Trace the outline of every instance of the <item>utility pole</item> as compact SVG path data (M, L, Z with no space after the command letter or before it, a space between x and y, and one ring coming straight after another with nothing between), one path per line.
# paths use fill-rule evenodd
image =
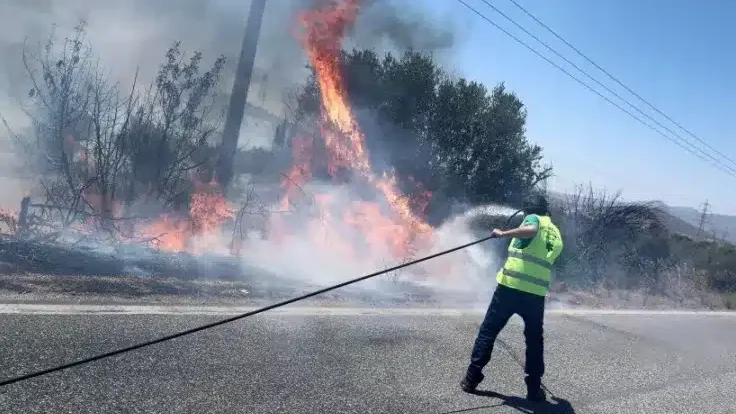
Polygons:
M250 85L265 8L267 0L251 0L250 8L231 95L223 131L222 141L216 167L216 178L223 191L227 191L233 176L233 162L238 143L239 135L247 103L248 91Z
M699 239L702 232L705 231L705 227L708 221L709 217L710 204L709 204L708 200L706 200L703 205L701 212L701 216L700 218L698 231L697 236L698 240Z

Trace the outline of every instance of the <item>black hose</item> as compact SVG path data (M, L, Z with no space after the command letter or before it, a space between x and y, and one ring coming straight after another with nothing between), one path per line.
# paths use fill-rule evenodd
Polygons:
M502 228L503 229L508 229L509 226L511 222L518 214L523 212L525 210L521 209L519 210L518 210L511 215L509 217L504 224Z
M494 237L488 236L478 240L408 262L379 271L290 299L270 305L245 313L166 336L153 340L141 343L58 366L11 378L0 382L1 387L68 369L77 366L129 352L215 327L242 319L277 308L365 280L457 251L484 242ZM523 364L507 343L499 338L498 340L506 351L523 368ZM523 211L518 210L508 218L503 227L507 228L515 216ZM543 383L542 386L548 393L552 394Z
M493 236L486 237L446 250L366 275L318 290L245 313L169 335L116 350L46 369L14 377L0 382L1 387L68 369L74 367L136 350L152 345L160 343L239 320L306 299L343 287L416 264L466 248L486 241L493 238ZM511 221L521 210L509 217L504 227L508 226Z

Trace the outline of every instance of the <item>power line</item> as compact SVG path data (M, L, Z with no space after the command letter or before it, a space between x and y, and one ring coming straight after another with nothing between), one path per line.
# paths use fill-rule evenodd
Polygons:
M702 144L725 159L736 165L736 161L721 152L712 146L663 112L630 88L621 81L598 64L552 29L538 18L522 6L515 0L508 0L511 2L524 13L548 31L595 67L652 109Z
M581 80L540 52L502 27L498 24L463 0L457 0L467 8L517 42L553 66L584 87L613 105L626 114L687 151L695 156L717 168L731 176L736 178L736 169L723 165L723 163L695 146L687 140L675 134L675 138L671 137L642 119L611 99ZM681 143L683 141L712 159L707 159ZM637 107L629 103L624 98L618 97L622 100L641 112ZM728 171L722 169L727 167ZM661 126L655 119L654 121ZM648 115L644 115L652 119Z
M728 168L732 173L736 173L736 169L725 164L721 161L717 159L707 152L697 147L674 131L661 123L648 114L644 112L638 107L625 99L584 70L579 67L548 44L539 38L524 27L492 4L487 0L480 0L484 3L542 45L593 81L617 98L622 101L653 122L673 135L679 140L687 143L690 147L695 149L723 167ZM734 161L719 152L722 157L724 157L736 165Z

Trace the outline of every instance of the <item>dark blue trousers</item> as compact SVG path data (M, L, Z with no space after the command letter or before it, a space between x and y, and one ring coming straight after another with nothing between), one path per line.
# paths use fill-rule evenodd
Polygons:
M497 336L505 326L512 315L517 314L523 319L526 348L525 372L527 376L526 381L529 388L538 388L541 384L541 379L544 373L543 342L543 329L545 302L544 297L516 290L502 285L498 285L479 330L471 355L471 361L466 374L467 380L476 385L484 379L482 371L489 362Z

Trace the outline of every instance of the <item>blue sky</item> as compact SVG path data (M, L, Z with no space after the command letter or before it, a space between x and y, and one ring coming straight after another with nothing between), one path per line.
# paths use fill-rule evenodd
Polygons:
M490 86L502 81L522 98L528 109L528 137L543 146L547 160L555 166L556 176L549 184L553 190L568 191L577 183L591 182L595 187L615 191L622 190L625 200L662 200L671 204L696 207L708 198L717 213L736 214L736 192L723 189L736 183L736 179L686 151L640 123L565 75L454 0L446 0L425 6L451 17L459 32L454 64L462 75ZM736 2L727 0L709 0L703 3L692 0L516 0L524 7L629 87L712 146L731 158L736 159L736 128L732 122L736 111L736 55L732 52L736 39ZM684 137L689 137L652 111L525 15L508 0L490 0L493 4L620 95ZM596 88L602 89L540 45L479 0L465 0L484 14Z

